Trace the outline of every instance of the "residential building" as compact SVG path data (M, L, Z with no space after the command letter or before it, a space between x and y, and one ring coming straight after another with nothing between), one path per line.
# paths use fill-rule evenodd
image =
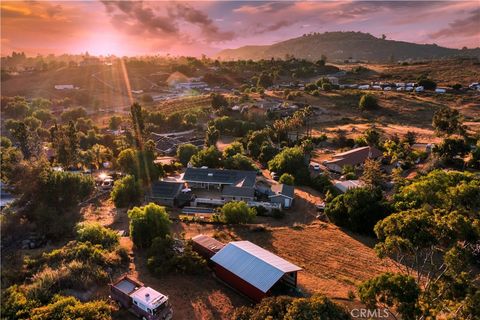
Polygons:
M341 173L344 166L350 165L351 166L356 166L361 165L368 159L376 159L382 156L382 152L374 147L367 146L353 149L346 152L341 153L334 155L332 160L326 161L322 163L330 170L339 173Z
M195 168L187 168L183 176L183 180L187 183L190 188L199 188L223 190L223 186L247 187L251 188L255 186L256 178L256 171L249 171L220 169L200 168Z
M365 186L364 185L364 183L362 181L358 180L349 180L343 181L335 180L333 183L334 187L340 191L342 193L344 193L351 189L352 189Z

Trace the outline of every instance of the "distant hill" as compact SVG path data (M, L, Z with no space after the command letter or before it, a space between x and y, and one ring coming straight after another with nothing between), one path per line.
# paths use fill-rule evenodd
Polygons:
M441 47L434 44L418 44L401 41L389 40L377 38L367 33L355 32L327 32L325 33L314 33L291 39L270 45L260 46L246 46L235 49L226 49L219 52L215 57L228 60L237 59L252 59L254 60L276 58L285 58L287 54L299 58L314 60L320 59L322 54L326 55L329 61L338 60L344 60L350 58L375 62L381 62L390 61L393 56L394 61L410 59L427 59L457 57L463 56L468 57L480 57L480 48L463 50Z

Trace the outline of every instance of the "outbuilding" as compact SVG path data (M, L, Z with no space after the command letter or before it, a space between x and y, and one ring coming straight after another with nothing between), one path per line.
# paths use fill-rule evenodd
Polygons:
M211 237L201 234L192 238L192 246L195 251L204 258L208 260L213 256L225 246L225 244Z
M228 244L215 254L211 259L216 276L230 286L257 302L269 295L277 289L280 290L284 288L295 288L297 284L297 273L301 268L266 250L248 241L235 241Z
M272 185L271 189L271 193L269 196L270 201L274 203L278 203L281 204L282 208L289 208L292 206L294 198L294 187L290 185L282 184L275 184L277 185Z

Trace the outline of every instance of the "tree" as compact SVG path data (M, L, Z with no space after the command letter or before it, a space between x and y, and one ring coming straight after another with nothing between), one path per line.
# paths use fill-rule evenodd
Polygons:
M77 107L79 108L74 108L66 110L67 111L62 112L61 116L61 120L64 122L75 121L80 118L86 118L87 116L88 115L86 110L82 107Z
M53 116L51 112L47 110L40 109L33 112L32 116L40 120L44 123L46 123L52 120L53 118Z
M452 108L445 106L435 111L432 122L432 125L436 132L438 136L444 135L461 134L465 134L465 129L462 124L462 119L460 114L458 110Z
M477 213L480 206L480 193L470 193L479 184L476 180L474 175L467 172L435 170L426 175L420 176L402 188L393 196L395 209L400 211L419 208L423 207L438 208L450 210L453 208L467 212Z
M118 130L122 122L122 118L119 116L112 116L109 121L109 129L114 130Z
M272 145L273 144L265 140L262 145L260 149L260 153L258 157L258 159L261 163L265 165L277 154L278 154L279 150Z
M147 184L158 179L163 173L162 168L154 163L155 155L151 150L139 151L129 148L122 151L119 155L117 161L122 171L133 176Z
M355 188L349 190L345 193L338 196L328 203L325 209L325 212L330 221L339 226L347 228L352 231L365 234L372 233L374 227L377 222L386 217L389 211L389 207L382 195L381 191L377 189L373 190L365 188Z
M176 152L177 157L181 163L186 167L193 155L197 154L199 152L198 147L192 144L188 143L184 144L181 144L177 149L177 154Z
M137 103L133 103L130 109L130 111L132 126L133 131L136 144L136 147L140 150L142 150L143 144L143 138L145 131L145 126L144 121L143 110L141 105Z
M280 183L288 185L294 185L294 180L295 180L293 175L286 173L285 173L281 175L279 179L279 183Z
M134 176L128 175L119 180L115 181L111 194L112 199L115 205L115 207L120 208L128 207L132 205L136 205L141 202L142 190L141 186L139 182L135 180Z
M84 222L77 225L76 231L77 235L77 240L83 242L88 242L94 245L100 245L106 249L111 249L115 247L119 244L119 236L117 232L111 229L104 227L100 224L95 222Z
M26 100L24 98L15 101L9 102L5 108L5 116L8 120L8 118L15 119L22 119L29 113L30 109Z
M434 147L433 152L438 155L440 159L446 164L455 164L456 159L458 161L463 165L463 158L470 150L469 146L464 139L445 138L440 144Z
M238 224L254 222L253 221L256 215L256 212L254 208L249 208L245 202L241 201L231 201L223 205L220 216L223 221L227 223L234 224Z
M206 166L210 168L216 168L220 167L221 163L222 163L221 154L216 147L212 146L209 147L200 151L196 154L192 156L190 161L193 166L195 167L199 167Z
M66 160L66 165L71 166L76 166L77 162L78 162L79 148L79 143L78 132L74 122L73 121L69 121L69 122L66 134L66 156L67 162Z
M226 147L223 152L223 157L225 158L232 157L237 154L243 154L244 151L243 146L240 142L236 141Z
M159 206L153 203L151 203L143 207L135 207L127 212L130 220L130 233L132 240L137 247L142 248L147 248L151 246L153 239L157 237L164 238L171 233L169 229L171 224L170 219L164 207Z
M437 86L437 83L434 81L425 77L421 77L418 82L419 87L420 86L422 86L426 89L424 90L435 90Z
M363 173L360 180L364 182L367 187L372 188L381 188L385 183L385 176L382 171L380 162L372 159L367 159L364 164Z
M307 181L309 176L308 166L305 160L305 156L302 147L294 147L292 148L285 148L271 160L268 163L269 170L281 174L288 173L294 176L297 183L301 183Z
M218 139L220 135L220 132L213 126L209 126L206 131L205 144L208 146L215 146Z
M257 87L267 88L273 85L273 80L272 75L266 72L262 72L260 75L256 84Z
M366 143L370 146L374 146L378 147L380 144L381 134L378 129L374 128L376 127L371 127L365 131L364 138Z
M258 157L260 153L260 150L264 142L269 142L270 138L267 130L261 130L257 131L254 131L250 133L247 137L247 150L250 155L254 158Z
M6 127L10 127L9 131L11 135L14 140L18 145L22 153L24 158L29 159L33 154L31 141L32 142L30 131L24 122L16 121L12 122L13 121L7 120L11 123L5 125Z
M378 106L377 98L373 95L369 94L363 94L359 101L359 108L362 110L369 110L377 108Z
M226 169L247 170L255 170L255 165L250 158L242 154L235 154L234 156L226 158L224 161L224 166Z
M184 115L183 120L186 125L190 127L192 127L196 125L198 120L198 118L196 114L192 113L188 113Z
M358 288L361 301L369 308L386 308L390 309L393 307L401 314L403 319L415 319L419 312L418 301L420 290L414 278L401 274L385 273L362 283Z
M212 93L211 98L212 100L211 105L213 109L219 109L223 107L227 107L228 106L228 102L226 98L221 94Z

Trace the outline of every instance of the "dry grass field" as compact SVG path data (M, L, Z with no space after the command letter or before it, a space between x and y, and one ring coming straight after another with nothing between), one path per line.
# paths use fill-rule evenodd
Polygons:
M296 189L297 200L294 207L287 212L287 216L280 220L258 217L258 223L266 227L244 226L230 227L226 226L176 222L172 226L172 231L178 235L182 234L188 239L200 233L212 236L216 235L223 242L238 240L249 240L302 267L298 280L300 289L307 294L322 293L348 307L358 306L359 301L348 301L349 291L355 292L357 284L385 271L394 270L394 266L387 260L379 259L372 248L375 242L370 238L351 234L333 225L314 220L315 210L311 204L320 200L320 196L309 190ZM133 259L128 271L132 276L168 295L175 311L175 319L230 319L235 307L252 304L245 298L215 279L213 274L194 276L171 273L161 277L154 277L148 272L145 253L134 248L129 237L121 237L121 244L128 248ZM85 220L98 222L116 230L128 230L128 220L125 210L116 210L110 201L101 201L96 205L88 205L82 212ZM135 319L121 310L114 314L116 319ZM108 295L108 290L103 288L96 294L102 297Z

